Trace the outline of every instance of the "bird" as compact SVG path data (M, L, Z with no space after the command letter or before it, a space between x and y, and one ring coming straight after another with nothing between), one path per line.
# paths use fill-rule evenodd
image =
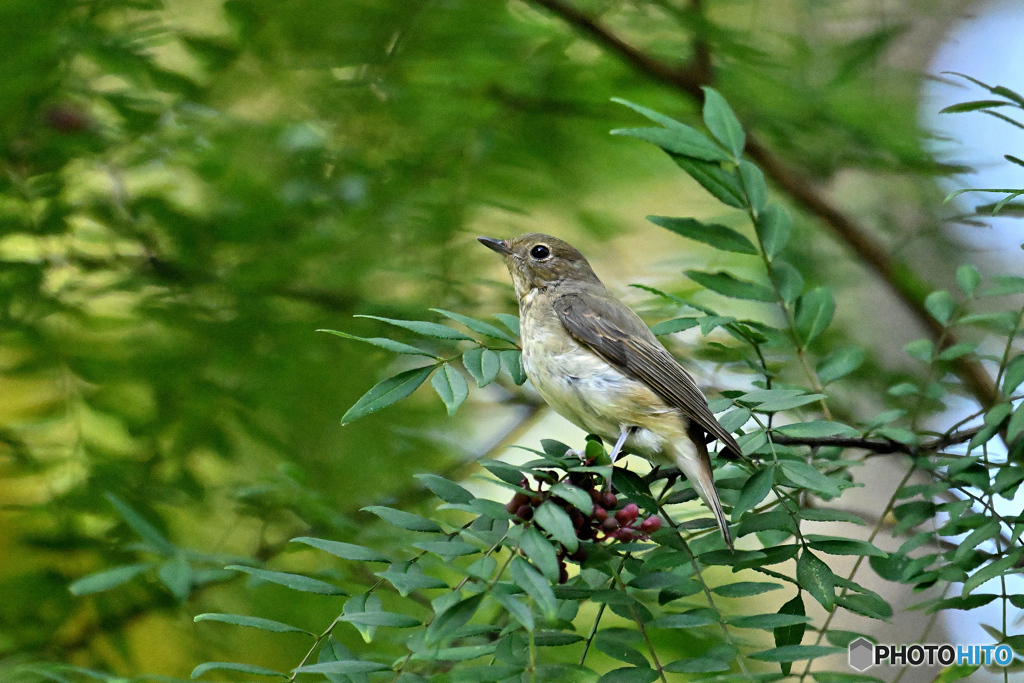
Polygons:
M727 547L734 548L731 535L715 484L707 443L716 438L730 457L740 458L740 448L731 434L717 421L691 375L684 369L635 312L614 296L602 283L584 256L574 247L559 238L539 233L529 233L507 240L479 236L478 241L502 256L512 278L519 306L523 369L542 398L552 409L582 429L615 444L610 454L612 464L623 450L643 456L654 464L675 464L713 514Z

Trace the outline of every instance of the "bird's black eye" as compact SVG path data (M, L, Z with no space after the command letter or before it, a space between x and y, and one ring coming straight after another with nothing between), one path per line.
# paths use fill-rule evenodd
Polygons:
M538 244L531 249L530 254L533 259L538 260L543 260L548 258L552 254L548 246L542 244Z

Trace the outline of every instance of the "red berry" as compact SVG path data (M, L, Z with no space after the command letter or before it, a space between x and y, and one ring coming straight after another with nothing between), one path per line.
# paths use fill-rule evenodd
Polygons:
M613 509L617 504L617 500L616 496L609 491L603 494L604 504L605 509Z
M629 525L637 519L639 513L639 509L637 505L633 503L630 503L622 509L616 512L615 517L624 526Z
M597 520L597 522L604 522L608 516L607 512L604 508L599 506L595 506L592 514L593 518Z
M641 531L646 534L650 534L659 530L662 526L662 522L660 518L656 516L650 516L641 523L640 528Z
M589 494L592 501L595 505L602 505L604 499L603 494L596 489L590 489Z
M516 516L525 521L528 521L532 519L534 511L532 507L528 505L522 505L516 512Z
M559 583L562 584L566 583L569 579L567 569L563 563L559 569Z

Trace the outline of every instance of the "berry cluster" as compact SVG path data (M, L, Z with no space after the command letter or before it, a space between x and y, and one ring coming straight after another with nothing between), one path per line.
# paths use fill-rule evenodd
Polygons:
M568 515L580 541L604 542L610 539L622 542L645 540L662 526L661 519L655 515L641 519L639 506L630 502L617 509L620 502L616 495L599 487L597 480L592 474L570 473L564 478L551 471L541 471L534 474L537 481L537 490L532 489L529 479L524 478L519 484L525 491L517 492L506 506L507 511L523 522L528 522L533 519L535 509L544 502L549 500L563 509ZM550 487L563 480L588 493L592 502L592 511L587 515L577 507L560 498L551 495ZM560 582L564 582L568 577L565 565L566 558L578 563L586 561L587 549L582 545L574 552L570 553L557 542L560 570Z

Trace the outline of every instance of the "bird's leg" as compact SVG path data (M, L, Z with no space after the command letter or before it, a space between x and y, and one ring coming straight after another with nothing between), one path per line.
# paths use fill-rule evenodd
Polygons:
M623 430L615 444L609 456L612 466L618 457L626 439L630 435L635 431L636 427L630 426L623 429Z
M610 471L609 476L606 482L606 490L610 491L611 487L611 474L614 469L614 463L623 447L626 440L637 428L636 426L629 426L624 428L609 455L610 463Z

